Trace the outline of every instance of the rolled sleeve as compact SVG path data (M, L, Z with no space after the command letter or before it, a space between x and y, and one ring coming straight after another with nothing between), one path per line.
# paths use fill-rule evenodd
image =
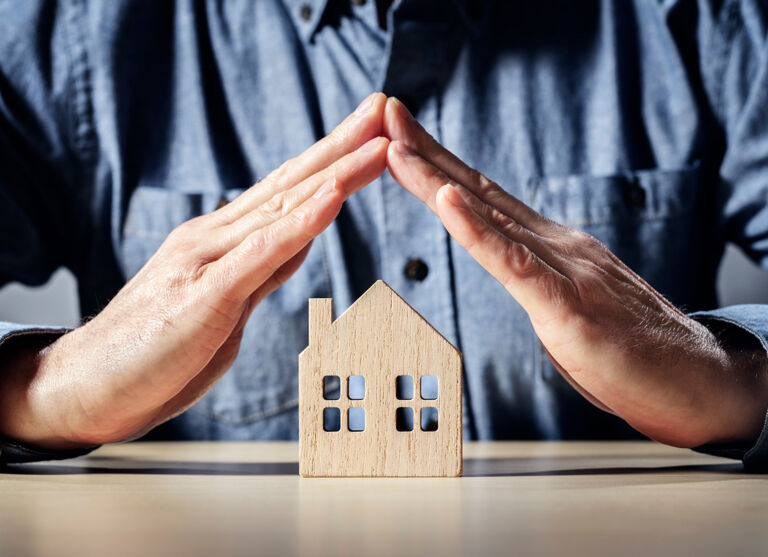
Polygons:
M20 443L11 439L0 438L0 467L6 464L51 460L57 460L71 458L86 454L98 447L73 450L49 450ZM53 342L59 337L70 330L66 328L17 324L5 322L0 322L0 361L6 361L9 356L8 351L13 349L13 344L20 339L29 340L31 336L43 346Z
M718 329L718 333L722 335L748 335L758 343L768 358L768 305L749 304L726 307L714 310L695 312L689 316L701 322L706 326ZM768 409L766 417L761 433L753 443L713 445L708 445L696 448L697 451L742 460L746 470L756 472L768 472Z

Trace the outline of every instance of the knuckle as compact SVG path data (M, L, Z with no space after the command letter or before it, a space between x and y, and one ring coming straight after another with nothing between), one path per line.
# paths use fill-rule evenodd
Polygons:
M582 231L582 241L584 245L592 251L597 252L601 252L607 249L603 243L599 239L592 235Z
M488 178L476 169L471 169L470 172L472 181L477 187L480 191L486 194L495 193L500 189L497 184Z
M569 240L574 244L578 246L586 247L590 247L594 245L597 241L595 237L581 230L577 229L570 229L568 236Z
M508 236L514 236L519 237L524 234L525 231L522 226L515 220L508 217L494 208L494 217L500 226L504 234Z
M265 217L272 220L282 218L286 213L290 205L287 192L280 192L272 197L261 206L260 210Z
M512 241L508 244L507 257L514 274L519 278L525 279L534 277L539 274L539 269L538 260L534 253L522 243Z
M292 232L300 239L303 241L309 241L314 235L314 216L311 210L305 209L295 211L292 215L293 217L293 224L295 228Z
M291 167L292 168L296 163L298 158L294 157L288 159L270 173L264 180L279 181L285 177Z
M253 233L246 239L245 252L248 256L262 254L271 243L271 233L269 229L263 229Z
M182 240L188 236L192 230L192 226L190 225L190 221L185 221L187 222L182 223L171 230L167 237L168 240L173 241L178 241Z
M249 243L246 252L260 258L260 265L268 271L268 275L273 275L277 270L279 266L275 260L275 256L269 252L268 247L272 242L271 235L268 233L263 234L259 233L249 239Z
M580 259L584 254L589 252L591 243L593 237L578 229L566 227L553 238L553 242L557 245L561 253L570 259Z

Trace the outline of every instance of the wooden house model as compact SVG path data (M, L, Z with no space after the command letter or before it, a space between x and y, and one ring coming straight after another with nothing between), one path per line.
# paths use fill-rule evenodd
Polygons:
M462 355L422 317L383 281L378 281L333 322L332 299L309 299L309 345L299 356L299 382L300 472L301 476L459 476L462 472Z

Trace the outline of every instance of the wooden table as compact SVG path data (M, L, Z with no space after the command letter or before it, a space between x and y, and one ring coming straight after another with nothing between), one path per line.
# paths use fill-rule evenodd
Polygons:
M463 479L305 479L299 478L295 443L136 443L104 447L88 457L70 461L9 467L0 477L0 555L144 556L153 555L211 556L300 554L307 555L418 555L422 557L458 555L696 555L768 555L768 478L742 474L741 464L646 442L594 443L519 442L465 444Z

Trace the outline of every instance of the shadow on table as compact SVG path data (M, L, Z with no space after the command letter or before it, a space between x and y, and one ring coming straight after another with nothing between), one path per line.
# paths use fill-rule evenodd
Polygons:
M8 465L1 473L25 475L66 475L89 474L180 475L215 475L248 476L297 475L299 471L298 462L243 462L163 461L102 457L97 455L75 464L59 462Z
M80 461L8 465L1 473L25 475L125 474L146 475L201 475L254 476L298 475L299 469L298 462L231 462L171 461L130 459L95 455ZM715 473L723 475L743 474L743 466L737 462L658 466L625 466L613 462L599 466L578 466L579 457L568 457L561 462L563 468L557 468L559 460L555 458L468 458L464 459L464 477L600 476L681 474L686 473Z
M613 465L576 467L552 468L558 464L558 459L506 458L464 458L463 475L467 477L495 477L560 476L617 475L696 473L744 474L743 464L737 462L728 462L708 464L699 464L656 466L637 466ZM563 459L569 464L573 464L574 456ZM593 456L588 459L594 460Z

